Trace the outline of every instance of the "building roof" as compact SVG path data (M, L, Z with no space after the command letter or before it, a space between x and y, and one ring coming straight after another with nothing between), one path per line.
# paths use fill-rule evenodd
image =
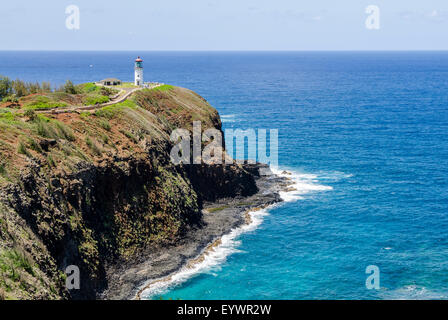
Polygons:
M120 82L122 81L116 78L107 78L100 81L103 82Z

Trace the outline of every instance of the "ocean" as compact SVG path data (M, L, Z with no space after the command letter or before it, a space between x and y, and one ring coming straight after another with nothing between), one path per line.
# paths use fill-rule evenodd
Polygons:
M96 81L110 76L131 82L133 78L133 61L138 55L144 58L145 81L154 81L190 88L206 98L221 113L224 129L279 129L279 169L292 171L297 191L282 195L287 201L253 215L254 223L225 237L222 245L195 270L183 270L168 283L145 293L149 299L448 299L448 52L0 52L0 74L28 81L48 81L57 86L69 79L76 83ZM366 289L366 266L378 266L380 273L380 289Z

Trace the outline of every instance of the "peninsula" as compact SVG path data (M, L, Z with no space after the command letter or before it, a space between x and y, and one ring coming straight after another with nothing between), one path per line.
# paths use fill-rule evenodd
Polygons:
M5 99L0 106L0 299L125 299L140 298L140 293L153 281L166 277L189 264L193 264L223 236L234 228L250 222L249 212L281 200L277 191L292 184L287 179L259 176L260 164L176 165L170 162L170 134L174 128L191 129L193 121L201 121L203 130L214 128L221 130L221 120L216 110L203 98L188 89L167 85L157 85L134 88L134 83L113 87L90 83L78 85L67 83L64 90L49 92L42 91L17 98ZM72 265L80 267L80 289L67 290L65 269Z

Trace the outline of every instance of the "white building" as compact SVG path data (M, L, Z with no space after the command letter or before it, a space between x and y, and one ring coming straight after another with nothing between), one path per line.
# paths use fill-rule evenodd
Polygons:
M108 79L104 79L99 82L101 84L104 86L115 86L120 85L122 84L121 80L114 78L106 78Z
M135 61L135 79L134 84L137 86L142 86L144 85L143 70L143 61L139 56Z

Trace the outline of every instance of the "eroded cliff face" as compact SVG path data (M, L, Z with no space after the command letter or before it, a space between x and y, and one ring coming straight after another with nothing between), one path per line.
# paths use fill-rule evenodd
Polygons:
M190 228L200 227L202 222L201 208L203 201L213 201L220 198L251 195L257 191L253 175L238 165L174 165L170 160L171 143L168 137L174 128L190 129L194 120L201 121L203 130L213 127L222 130L219 115L203 98L185 88L168 87L156 90L141 90L124 103L104 108L93 113L65 113L52 115L16 114L0 121L0 299L92 299L97 297L97 293L107 288L108 284L105 276L108 266L131 260L147 249L173 244ZM64 269L70 265L79 266L81 275L81 289L68 291L65 287Z

